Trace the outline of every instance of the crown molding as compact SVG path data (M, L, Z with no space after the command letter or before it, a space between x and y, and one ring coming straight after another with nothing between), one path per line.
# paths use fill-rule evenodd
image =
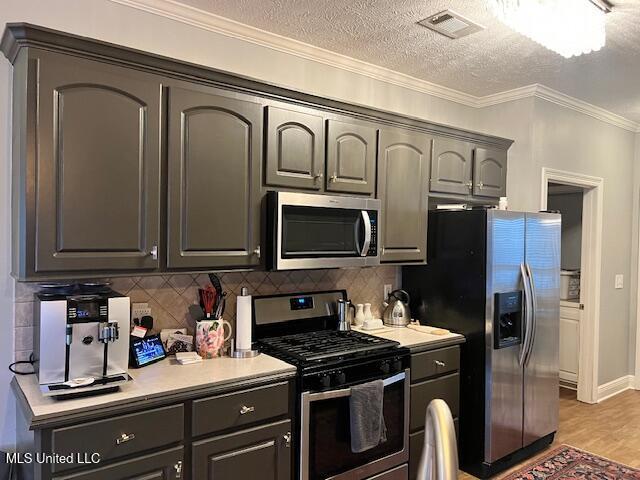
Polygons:
M640 123L635 122L607 110L540 84L534 84L484 96L476 96L440 85L325 49L241 23L200 9L179 3L173 0L111 0L109 1L170 19L202 29L245 41L280 52L292 55L394 85L474 108L481 108L532 97L539 98L576 111L617 127L640 134Z

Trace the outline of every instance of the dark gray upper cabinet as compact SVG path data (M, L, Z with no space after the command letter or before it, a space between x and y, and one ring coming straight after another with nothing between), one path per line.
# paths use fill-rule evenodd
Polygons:
M270 186L277 186L313 190L321 190L323 186L324 158L324 137L323 118L320 114L316 114L289 106L271 106L267 108L266 147L266 184Z
M289 419L274 424L242 431L237 433L194 442L192 450L192 479L208 480L256 479L273 480L291 480L291 458L294 438Z
M332 192L371 195L375 193L376 162L376 150L377 128L372 125L364 124L357 124L349 121L327 120L326 185L326 190Z
M186 268L247 267L259 264L260 218L260 167L262 155L262 105L250 101L224 96L216 89L194 88L169 87L168 136L167 142L168 162L168 243L167 266L171 268Z
M473 144L461 140L441 138L435 137L433 144L433 159L431 164L430 191L433 192L459 194L469 195L472 191L472 178Z
M37 92L38 106L34 126L36 175L34 189L26 194L36 196L35 241L35 272L87 270L133 270L156 269L158 265L157 251L159 236L160 180L160 158L159 149L161 84L158 78L132 70L74 57L42 52L35 62L39 73L28 78Z
M432 140L430 136L422 133L396 129L380 130L378 173L378 195L382 203L382 244L381 262L426 262L428 193L429 166Z
M506 196L507 153L505 150L492 149L479 147L475 149L474 164L474 176L473 194L480 196L497 198Z

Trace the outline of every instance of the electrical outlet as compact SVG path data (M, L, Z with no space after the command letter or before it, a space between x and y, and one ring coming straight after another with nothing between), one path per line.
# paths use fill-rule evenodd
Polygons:
M148 304L149 303L143 302L145 303L133 303L132 306L131 319L140 319L144 316L151 316L151 309Z
M383 297L384 301L387 301L388 298L390 293L391 293L392 289L393 288L391 284L384 284L383 291Z
M615 289L622 289L624 286L624 278L623 274L616 274L615 277Z

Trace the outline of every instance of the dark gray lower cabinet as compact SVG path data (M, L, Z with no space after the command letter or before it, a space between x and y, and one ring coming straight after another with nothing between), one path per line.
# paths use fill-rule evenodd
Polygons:
M378 153L378 196L381 200L382 206L381 232L382 262L426 262L428 194L428 186L431 144L431 137L423 133L394 129L385 129L380 132Z
M36 273L88 270L146 270L159 268L158 256L160 195L160 124L161 82L159 77L95 61L46 52L30 52L29 69L28 80L33 86L27 88L37 96L37 110L25 112L34 134L31 138L34 155L26 160L37 174L28 174L21 180L28 185L24 202L25 214L35 216L25 221L33 230L35 249L34 269ZM25 104L16 106L18 117ZM30 201L35 207L31 212Z
M454 427L457 433L458 426L460 377L459 372L460 358L460 347L456 345L424 352L415 353L411 354L410 421L409 464L409 479L415 480L424 442L425 417L427 407L432 399L442 399L449 405L454 421Z
M171 268L247 267L259 265L260 219L260 167L262 155L262 106L249 100L232 98L213 88L193 88L169 87L168 137L168 243L167 266Z
M194 442L192 452L192 479L204 480L249 479L274 480L289 480L291 476L292 434L290 421L286 420L272 424L200 441Z
M178 480L184 478L184 448L180 446L174 448L116 463L108 466L102 467L79 473L52 477L55 480Z

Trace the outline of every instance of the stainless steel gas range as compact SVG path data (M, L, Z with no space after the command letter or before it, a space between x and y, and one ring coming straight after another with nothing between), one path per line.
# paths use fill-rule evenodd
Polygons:
M365 479L408 462L409 418L409 351L396 342L353 331L341 332L337 330L336 300L346 298L346 291L308 293L253 297L253 325L254 339L262 351L298 366L296 437L297 477L301 480L348 479L352 480ZM349 398L353 386L380 379L384 381L383 415L387 430L386 441L371 449L358 453L352 452L350 443Z

